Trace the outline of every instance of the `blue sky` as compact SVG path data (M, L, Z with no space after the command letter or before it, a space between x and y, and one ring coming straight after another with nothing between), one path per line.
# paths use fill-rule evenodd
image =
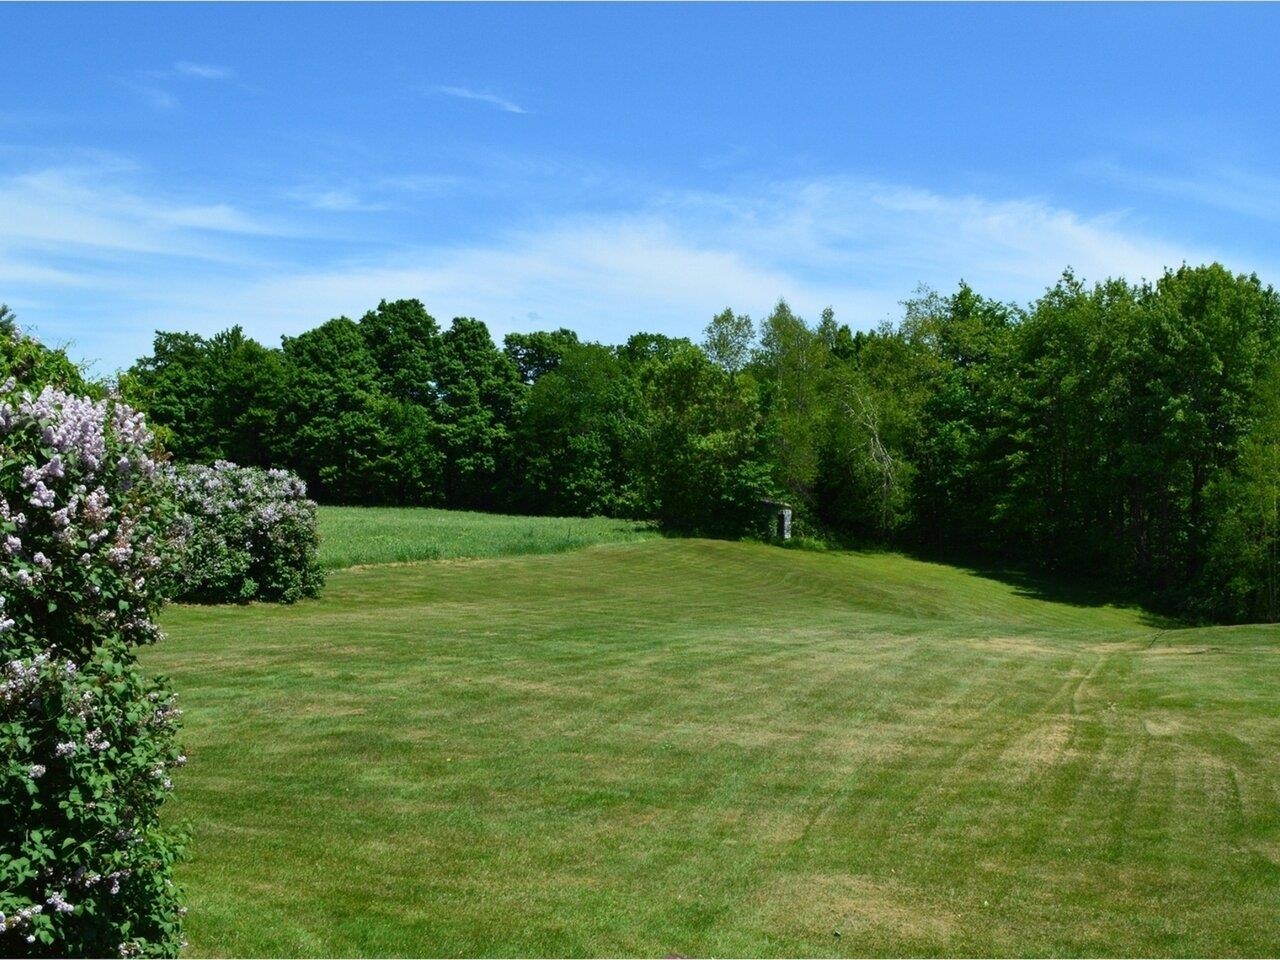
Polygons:
M1280 282L1280 81L1280 7L1221 5L699 5L33 6L0 4L0 294L26 326L107 374L149 351L154 329L212 331L237 323L269 345L339 314L358 316L384 297L418 296L438 319L476 315L495 333L566 326L611 343L639 329L693 335L726 304L760 317L780 295L811 319L827 304L856 329L893 316L919 283L947 290L963 277L991 297L1029 301L1070 264L1085 278L1157 276L1164 266L1215 259Z

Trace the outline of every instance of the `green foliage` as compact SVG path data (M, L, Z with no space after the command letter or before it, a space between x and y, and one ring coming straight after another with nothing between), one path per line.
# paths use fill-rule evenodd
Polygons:
M1008 474L999 519L1007 543L1019 543L1024 554L1037 552L1057 569L1088 571L1139 589L1166 608L1192 614L1215 607L1204 571L1214 549L1220 554L1214 568L1221 571L1226 532L1214 526L1238 510L1226 502L1245 489L1234 477L1251 435L1266 420L1275 401L1263 398L1265 375L1280 348L1280 300L1254 277L1234 276L1218 265L1170 272L1153 285L1132 286L1113 280L1088 289L1069 274L1036 304L1016 331L1014 371L1007 378L1013 422L1004 432L1011 442L1000 469Z
M263 467L271 463L278 438L275 419L282 400L281 389L283 374L280 352L268 350L245 335L238 325L206 339L196 334L157 332L151 356L141 359L120 379L119 390L127 401L145 409L162 428L161 437L169 451L181 459L202 462L225 459Z
M289 459L308 484L334 502L382 501L390 449L382 416L389 410L388 400L377 390L381 372L356 323L340 316L296 337L286 337L282 343L287 373L285 421L289 428Z
M638 369L651 360L659 360L670 356L673 352L693 345L687 338L674 338L661 334L641 332L631 335L623 345L618 348L619 358L631 369Z
M755 335L754 325L749 315L735 314L732 309L727 308L712 319L705 329L703 347L710 359L731 375L743 368L749 359Z
M504 336L504 352L516 367L521 383L534 384L544 375L558 368L566 354L579 345L578 335L572 331L562 328L552 332L511 333Z
M78 368L68 357L64 351L48 348L32 337L21 332L17 325L16 317L6 305L0 303L0 383L11 377L28 389L37 392L45 386L50 385L81 394L100 397L103 391L97 386L86 381Z
M180 950L182 909L169 875L181 851L181 837L161 825L160 808L172 788L171 773L185 761L175 742L178 711L163 682L143 678L133 651L161 637L154 621L178 547L175 505L151 435L140 417L116 399L90 400L39 382L68 378L69 366L8 330L3 362L11 374L0 389L0 953L6 956L174 956ZM15 383L14 371L36 382Z
M826 421L820 440L818 477L814 499L816 517L827 527L866 542L892 542L911 520L910 500L915 466L902 452L910 434L897 397L876 384L868 372L844 363L834 367L825 387Z
M1276 622L1280 617L1280 366L1274 363L1258 387L1254 423L1243 442L1232 470L1212 480L1204 494L1212 532L1203 584L1199 584L1196 613L1217 620Z
M379 372L378 383L385 394L401 402L422 407L429 413L434 412L438 397L435 380L441 352L440 331L437 323L418 300L402 300L391 302L382 300L376 310L367 312L360 321L359 330Z
M1004 419L1007 403L1002 394L1009 382L1007 358L1013 334L1015 314L1009 307L983 298L962 282L956 293L946 298L931 293L907 302L901 335L923 362L929 385L917 414L923 427L909 450L915 469L911 515L916 538L924 543L949 549L990 543L994 535L992 521L1003 485L1001 445L1009 433Z
M417 299L380 303L376 311L367 312L360 322L360 331L379 371L378 385L381 393L374 405L384 439L373 495L352 498L354 502L429 504L443 500L444 453L441 448L441 399L437 379L443 349L438 325Z
M448 505L469 508L490 508L498 502L500 485L499 468L507 454L511 416L518 397L519 381L516 367L509 357L496 348L484 323L471 318L456 318L442 337L441 359L435 379L441 398L440 444L444 455L444 495Z
M517 508L556 515L607 516L635 516L639 514L638 492L627 461L630 440L642 399L637 381L628 375L614 351L596 344L584 344L567 349L554 369L541 375L524 395L516 420L514 448L520 459L515 501Z
M175 573L175 596L180 599L208 603L245 602L256 600L290 603L319 595L325 578L317 556L318 539L315 503L306 499L304 483L286 471L242 467L220 460L211 467L184 464L173 471L177 502L189 525L183 558Z
M773 478L790 500L810 510L814 503L814 486L818 478L821 425L826 412L823 398L830 352L814 330L792 312L785 301L780 300L771 314L761 324L760 347L753 360L752 368L763 388Z
M644 409L633 454L648 513L669 529L715 535L736 535L755 527L761 512L760 500L774 493L770 466L760 447L760 413L756 387L750 378L733 379L698 348L685 344L657 356L641 369Z

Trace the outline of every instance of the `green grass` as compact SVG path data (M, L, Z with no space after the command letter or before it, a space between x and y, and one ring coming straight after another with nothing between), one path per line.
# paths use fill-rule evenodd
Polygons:
M323 600L287 607L172 608L163 619L171 638L146 656L182 693L189 756L172 813L192 823L195 837L179 877L189 892L191 954L254 955L1277 955L1280 949L1280 640L1274 627L1165 630L1138 611L1055 602L1013 584L891 554L815 553L709 541L654 540L557 554L456 563L366 567L333 573Z
M323 506L319 508L320 560L328 570L360 565L563 552L602 543L629 542L657 536L649 526L637 522L599 518L570 518L515 516L421 508L375 508Z

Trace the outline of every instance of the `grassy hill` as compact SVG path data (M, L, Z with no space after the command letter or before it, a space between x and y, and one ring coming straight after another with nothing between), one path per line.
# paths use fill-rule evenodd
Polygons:
M652 540L565 552L454 563L363 567L333 573L324 599L291 607L172 608L163 619L171 638L146 655L181 691L190 764L179 781L174 814L193 823L191 857L180 873L190 895L188 931L193 955L650 955L1080 954L1277 955L1280 943L1280 634L1270 627L1171 630L1137 611L1054 601L1026 587L891 554L810 553L728 542Z

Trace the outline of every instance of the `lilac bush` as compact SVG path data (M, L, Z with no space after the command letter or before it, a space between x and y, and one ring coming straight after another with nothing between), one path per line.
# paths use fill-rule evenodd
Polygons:
M143 677L134 650L161 637L153 617L164 598L166 574L180 548L180 527L168 480L156 457L156 445L141 416L117 400L79 397L56 388L18 385L32 371L16 358L32 354L31 343L9 327L0 347L0 476L0 955L169 956L179 951L182 907L170 876L182 839L160 825L159 810L172 788L173 771L184 762L175 739L179 711L164 683Z
M174 468L174 484L180 507L189 520L186 556L179 570L180 598L200 602L246 602L252 600L288 602L319 594L325 579L318 558L318 540L315 502L307 499L304 482L286 470L239 467L223 460L211 466L185 465Z

